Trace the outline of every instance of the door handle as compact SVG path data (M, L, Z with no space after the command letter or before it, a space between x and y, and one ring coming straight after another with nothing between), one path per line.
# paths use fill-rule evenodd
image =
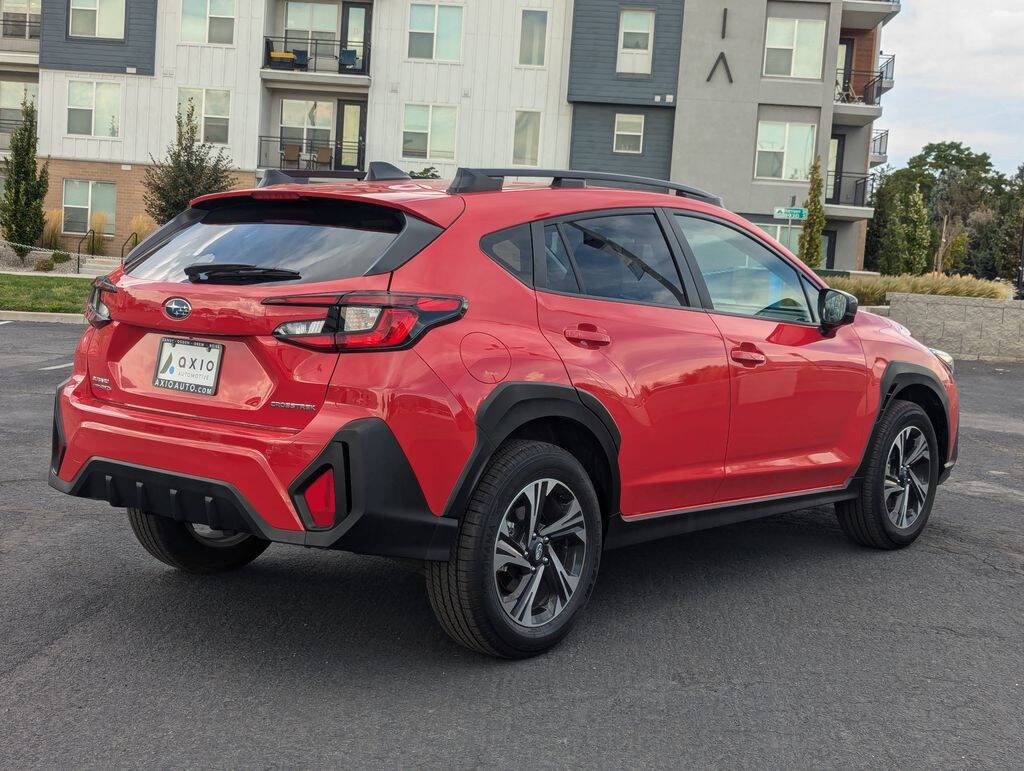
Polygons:
M592 347L599 347L609 345L611 341L610 335L604 330L592 324L586 323L581 323L574 327L569 327L564 330L563 335L570 342L585 348Z
M733 348L730 353L731 359L735 362L747 367L754 367L761 366L767 363L767 357L762 352L752 345L745 344L746 347L742 347Z

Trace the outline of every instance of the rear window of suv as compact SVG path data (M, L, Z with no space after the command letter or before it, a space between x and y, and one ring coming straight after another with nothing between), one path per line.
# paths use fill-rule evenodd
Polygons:
M286 282L292 284L357 277L367 274L402 232L407 220L402 213L387 207L356 202L308 201L292 202L248 201L220 206L201 214L201 218L171 232L145 253L133 259L128 272L133 277L156 281L189 281L184 269L193 265L242 264L265 268L279 268L298 272L302 278Z

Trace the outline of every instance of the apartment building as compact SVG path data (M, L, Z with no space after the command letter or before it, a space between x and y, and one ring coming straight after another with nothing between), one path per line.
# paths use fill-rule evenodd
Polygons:
M182 0L4 0L0 41L0 152L25 94L38 100L40 155L52 162L48 208L61 208L68 246L74 247L101 212L110 255L131 244L132 219L143 211L144 170L173 141L176 112L190 100L195 104L205 140L226 150L241 184L252 184L267 168L364 169L368 160L387 160L413 172L430 166L449 177L459 165L601 169L679 180L719 192L728 204L795 249L800 228L772 219L774 208L804 202L811 159L820 155L828 172L826 251L830 268L860 268L871 197L871 167L885 161L885 135L874 130L883 94L892 87L893 59L879 59L881 28L899 9L899 3L880 0L622 0Z

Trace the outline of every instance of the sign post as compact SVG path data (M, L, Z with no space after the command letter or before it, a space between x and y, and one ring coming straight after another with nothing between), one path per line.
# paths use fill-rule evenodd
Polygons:
M808 219L809 214L806 208L791 206L789 207L775 207L773 217L774 219L787 221L787 239L791 238L791 227L794 220L802 222Z

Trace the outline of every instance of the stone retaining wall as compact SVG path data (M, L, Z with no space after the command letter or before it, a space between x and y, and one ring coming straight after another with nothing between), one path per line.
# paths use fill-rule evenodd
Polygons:
M1003 301L973 298L891 293L886 296L890 303L889 317L910 329L915 338L927 345L947 351L959 359L1001 361L1024 361L1024 301Z

